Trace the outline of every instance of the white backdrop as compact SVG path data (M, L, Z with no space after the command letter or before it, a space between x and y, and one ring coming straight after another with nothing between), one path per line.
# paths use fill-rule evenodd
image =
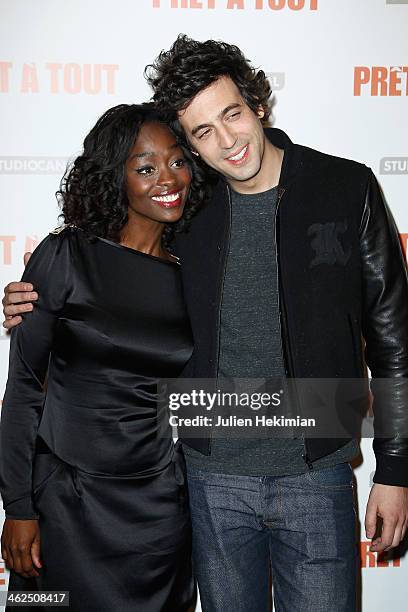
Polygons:
M151 96L142 76L143 68L182 31L197 39L217 38L237 44L252 61L268 73L275 93L274 124L288 132L292 140L327 152L361 161L372 167L380 182L398 225L405 248L408 236L408 211L406 203L408 172L408 127L407 116L408 74L408 0L118 0L114 3L107 0L0 0L0 100L2 121L0 128L0 180L2 215L0 233L1 286L21 276L23 251L32 249L49 230L57 225L57 209L54 195L66 161L80 150L83 138L100 114L111 105L145 100ZM379 612L385 609L405 609L408 559L395 553L383 559L369 552L363 529L360 535L362 554L362 612ZM356 471L360 517L362 522L374 467L370 439L362 443L363 461ZM3 392L7 373L9 340L3 329L0 338L0 385ZM0 561L0 589L6 589L7 573Z

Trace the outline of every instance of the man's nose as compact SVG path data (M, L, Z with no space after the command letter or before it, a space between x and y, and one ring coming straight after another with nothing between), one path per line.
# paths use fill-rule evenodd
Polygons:
M236 143L237 139L236 135L231 132L227 126L222 126L218 131L219 146L224 149L232 149Z

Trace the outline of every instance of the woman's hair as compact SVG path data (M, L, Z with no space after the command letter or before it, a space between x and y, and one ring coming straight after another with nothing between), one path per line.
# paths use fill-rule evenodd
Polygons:
M152 103L127 105L121 104L106 111L100 118L84 140L83 152L66 171L56 195L62 210L61 216L66 224L80 227L88 233L115 241L119 241L121 231L128 219L128 200L126 192L126 182L125 165L131 150L137 138L142 125L147 122L164 122L164 118ZM166 225L163 236L163 242L167 247L173 236L174 231L185 231L191 218L207 195L205 177L203 169L197 165L189 150L180 143L192 174L192 179L188 198L181 219L174 223Z
M166 109L171 119L175 119L178 111L185 109L193 98L201 91L222 76L229 76L238 88L242 97L249 107L255 112L262 106L264 113L264 122L269 118L270 109L268 100L271 94L270 85L263 71L254 69L237 46L218 41L210 40L203 42L196 41L181 33L168 52L163 50L153 64L146 66L145 75L154 92L153 99L160 108Z

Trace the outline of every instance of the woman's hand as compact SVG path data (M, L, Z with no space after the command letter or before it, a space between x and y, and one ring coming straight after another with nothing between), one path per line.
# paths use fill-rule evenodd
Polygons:
M10 329L22 322L21 314L32 311L34 306L31 302L38 299L38 294L33 291L33 287L30 283L18 282L11 282L4 288L4 296L2 301L3 305L3 312L5 319L3 322L3 328ZM26 253L24 256L24 265L26 265L32 253Z
M43 566L40 559L40 533L38 520L24 520L6 519L4 525L1 540L1 545L2 555L7 567L27 578L40 576L37 570Z

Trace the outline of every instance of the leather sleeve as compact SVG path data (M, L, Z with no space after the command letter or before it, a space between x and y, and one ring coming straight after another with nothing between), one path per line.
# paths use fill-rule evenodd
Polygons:
M372 376L371 389L373 394L374 432L373 448L376 456L376 470L373 482L408 487L408 282L406 266L396 226L374 175L370 170L360 229L360 247L362 270L363 296L362 328L366 344L365 357Z

